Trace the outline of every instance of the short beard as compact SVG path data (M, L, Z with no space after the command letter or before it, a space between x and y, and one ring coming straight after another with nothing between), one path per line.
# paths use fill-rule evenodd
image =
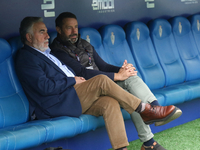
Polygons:
M69 37L68 41L73 44L77 42L78 40L78 39L77 37L75 41L72 41Z
M37 46L39 45L33 44L33 47L43 52L47 50L49 47Z

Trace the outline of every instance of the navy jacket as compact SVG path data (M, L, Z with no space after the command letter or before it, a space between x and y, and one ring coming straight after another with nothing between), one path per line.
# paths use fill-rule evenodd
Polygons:
M68 116L77 117L81 115L82 111L81 105L79 99L75 90L73 86L75 85L75 78L71 77L67 77L63 71L60 68L44 55L37 51L26 45L17 53L16 59L16 71L23 88L28 99L30 104L30 116L34 113L38 119L42 119L55 117L62 116ZM71 70L75 75L74 71L67 66Z

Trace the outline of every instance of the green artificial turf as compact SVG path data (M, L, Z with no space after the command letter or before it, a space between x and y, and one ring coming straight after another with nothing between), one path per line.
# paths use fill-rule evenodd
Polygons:
M195 120L172 128L171 128L158 133L154 134L154 139L167 150L200 150L200 119ZM140 150L142 144L139 139L128 143L131 144L127 147L128 149L129 150ZM112 150L111 148L110 150Z

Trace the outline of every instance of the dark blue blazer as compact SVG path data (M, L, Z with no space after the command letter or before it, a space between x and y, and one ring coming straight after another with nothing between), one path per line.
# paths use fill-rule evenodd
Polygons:
M35 114L38 119L42 119L55 117L62 116L68 116L77 117L81 115L82 111L80 101L75 90L73 86L74 86L76 82L74 77L67 77L65 74L60 68L44 55L30 47L26 45L21 49L19 50L16 59L16 71L23 88L28 99L30 104L30 115ZM74 71L67 66L71 70L75 75Z

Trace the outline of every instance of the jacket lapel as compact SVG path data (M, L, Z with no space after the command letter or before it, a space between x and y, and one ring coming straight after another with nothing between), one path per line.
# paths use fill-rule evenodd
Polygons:
M54 69L55 69L61 73L65 75L66 75L58 66L43 54L35 50L29 46L26 45L24 46L25 48L26 49L41 59L43 59L45 62L54 67ZM75 75L74 70L73 72L70 68L70 72L71 70ZM68 65L67 67L69 68Z

